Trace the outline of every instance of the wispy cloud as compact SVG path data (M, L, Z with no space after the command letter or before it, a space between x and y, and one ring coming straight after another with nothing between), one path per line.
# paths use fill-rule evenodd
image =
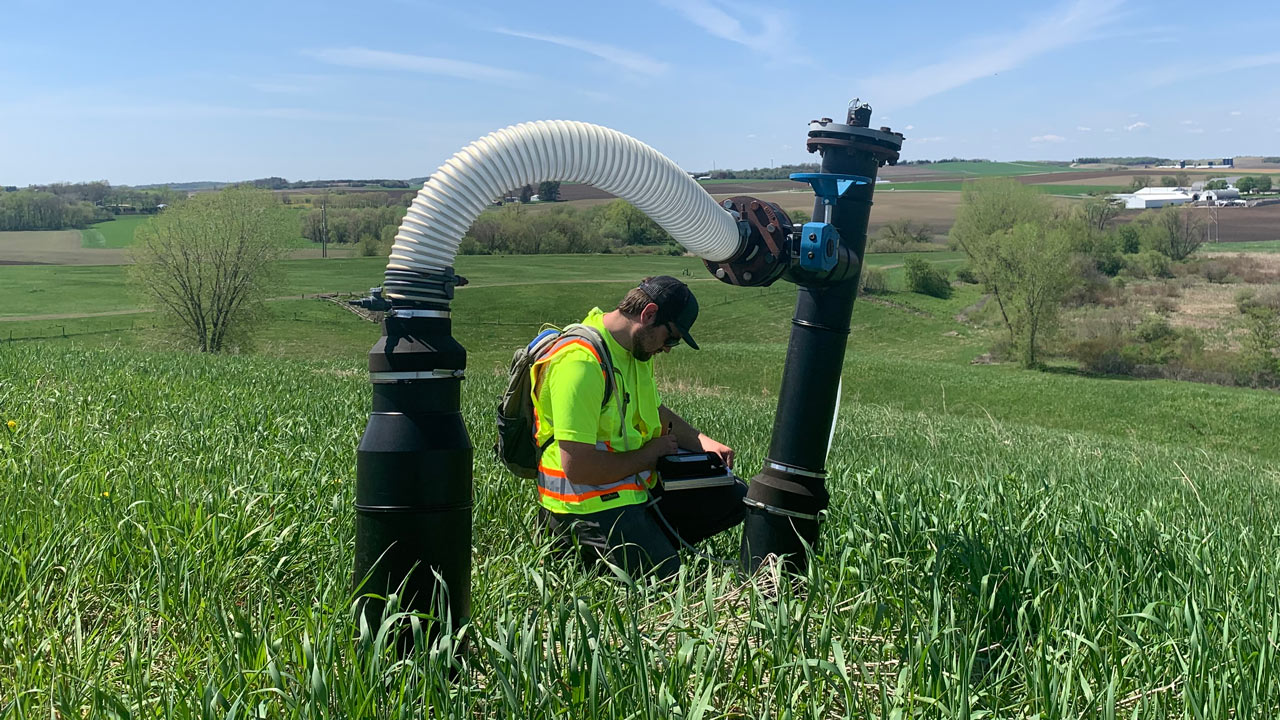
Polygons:
M797 59L793 47L794 34L788 16L777 10L774 5L753 5L725 0L658 0L661 4L683 16L687 20L713 36L742 45L765 54L774 59ZM739 18L751 18L757 25L752 28L747 28Z
M11 113L40 117L57 117L72 113L91 118L135 120L216 119L239 119L237 118L348 123L381 123L397 119L366 114L335 112L296 107L253 107L183 102L150 102L140 98L137 102L89 102L84 98L43 97L0 103L0 113Z
M1240 116L1244 113L1238 110L1234 110L1229 113L1232 116Z
M1194 63L1168 65L1162 64L1151 70L1138 75L1150 85L1158 87L1189 79L1272 66L1280 65L1280 52L1239 56L1233 58L1213 57L1207 58L1203 61Z
M1185 130L1189 134L1202 134L1205 132L1204 128L1198 127L1190 127Z
M499 34L552 44L580 51L597 57L632 72L647 76L656 76L666 73L670 66L666 63L642 54L603 43L572 37L527 32L500 27L493 30Z
M1064 137L1053 134L1045 134L1045 135L1030 137L1030 141L1034 143L1059 143L1065 141Z
M905 128L906 131L909 131L914 129L916 127L913 125L907 125Z
M1180 121L1181 125L1191 126L1200 124L1196 121L1192 120L1184 120Z
M945 138L941 136L928 136L930 137L913 138L910 142L914 145L926 144L939 142L945 140Z
M1125 126L1125 130L1130 132L1138 130L1144 130L1150 127L1148 123L1141 121L1139 121L1132 124Z
M1082 132L1088 132L1092 131L1092 128L1084 126L1078 126L1077 125L1076 130Z
M1094 39L1100 29L1116 22L1120 16L1118 0L1074 0L1069 4L1012 34L983 39L941 61L903 72L893 72L871 78L864 83L868 89L867 95L876 98L880 103L897 107L910 105L938 94L1017 67L1037 56Z
M304 55L332 65L364 69L400 71L452 77L468 80L506 84L517 84L529 81L533 77L526 73L460 60L374 50L360 47L348 47L303 51Z

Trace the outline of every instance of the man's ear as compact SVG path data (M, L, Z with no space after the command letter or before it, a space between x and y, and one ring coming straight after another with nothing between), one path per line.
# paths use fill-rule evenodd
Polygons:
M647 326L651 325L654 318L658 312L659 308L657 304L650 302L643 308L639 318L642 326Z

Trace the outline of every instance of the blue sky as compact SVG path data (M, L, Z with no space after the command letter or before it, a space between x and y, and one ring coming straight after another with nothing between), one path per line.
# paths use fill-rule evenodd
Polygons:
M693 171L805 161L804 135L809 118L841 115L852 97L862 97L875 107L874 125L889 125L907 135L904 158L1068 159L1082 155L1156 155L1191 158L1280 153L1280 6L1264 2L1230 5L1177 1L1071 0L1042 2L741 2L737 0L651 0L643 2L436 2L428 0L179 3L0 0L0 185L105 179L117 184L248 179L273 175L296 179L426 176L461 146L492 130L529 119L573 119L599 123L636 136Z

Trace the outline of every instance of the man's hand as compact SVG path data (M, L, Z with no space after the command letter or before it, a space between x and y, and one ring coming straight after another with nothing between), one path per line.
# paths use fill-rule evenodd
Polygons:
M650 460L649 464L651 468L655 466L659 458L668 455L676 454L679 448L676 436L671 434L662 434L652 439L645 444L642 449Z
M713 453L718 455L727 468L732 469L734 458L734 450L731 448L703 434L699 434L699 441L704 452Z

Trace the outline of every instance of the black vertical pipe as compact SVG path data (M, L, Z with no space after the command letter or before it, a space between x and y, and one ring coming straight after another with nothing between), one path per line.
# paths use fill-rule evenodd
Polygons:
M399 609L442 617L446 609L455 627L469 618L472 520L472 447L460 412L460 390L467 353L452 337L448 311L392 311L383 322L384 334L368 354L373 394L373 409L357 452L356 546L353 584L358 588L366 621L375 628L382 619L385 605L381 598L400 592Z
M825 277L795 271L790 277L799 287L770 448L764 467L749 486L740 561L745 569L753 572L768 555L785 556L792 569L799 570L807 564L805 546L815 547L819 539L819 518L830 502L825 483L825 463L850 324L864 252L874 184L880 160L873 151L852 146L830 145L823 150L821 172L864 176L872 181L866 185L852 185L837 199L831 218L848 258ZM821 219L826 211L821 199L815 204L814 219Z

